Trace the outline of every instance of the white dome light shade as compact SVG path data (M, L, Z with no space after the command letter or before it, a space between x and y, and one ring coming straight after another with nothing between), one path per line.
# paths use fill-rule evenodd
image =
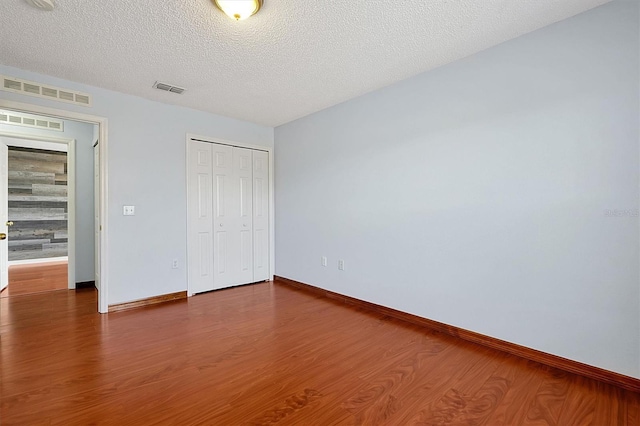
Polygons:
M52 0L26 0L27 3L36 8L47 11L51 11L54 10L55 6Z
M257 12L262 5L262 0L214 0L215 5L219 8L227 15L233 19L238 20L243 20L251 16Z

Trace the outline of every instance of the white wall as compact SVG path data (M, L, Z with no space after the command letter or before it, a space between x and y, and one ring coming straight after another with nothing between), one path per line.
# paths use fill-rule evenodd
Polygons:
M93 106L90 108L0 91L0 98L108 118L108 145L109 265L109 286L108 303L112 304L186 290L186 210L185 137L189 133L264 146L273 146L273 129L185 108L150 101L136 97L0 65L1 74L89 93L93 96ZM122 216L122 205L136 205L136 216ZM178 259L180 268L171 269L173 258ZM155 76L149 76L150 86L155 80Z
M334 291L628 375L640 377L639 240L638 206L639 160L638 2L614 2L473 56L277 128L275 173L276 197L276 274ZM345 259L345 272L337 271L337 259ZM329 267L320 266L321 255L329 256ZM616 209L619 216L607 216L606 211Z
M69 120L64 120L64 127L62 132L43 129L0 124L0 132L4 131L25 135L72 139L76 139L76 236L75 240L76 246L76 282L94 281L94 249L93 212L94 208L93 201L93 138L95 125L87 123Z

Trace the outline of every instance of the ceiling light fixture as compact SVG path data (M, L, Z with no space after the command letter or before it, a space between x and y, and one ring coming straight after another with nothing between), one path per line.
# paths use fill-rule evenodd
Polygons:
M213 0L214 4L227 15L236 21L243 20L257 13L263 4L263 0Z
M47 11L52 11L55 7L55 6L52 0L26 0L27 3L36 8Z

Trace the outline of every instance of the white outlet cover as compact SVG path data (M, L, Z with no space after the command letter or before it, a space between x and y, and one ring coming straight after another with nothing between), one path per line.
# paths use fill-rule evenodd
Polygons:
M123 206L123 215L127 216L131 216L135 215L135 206Z

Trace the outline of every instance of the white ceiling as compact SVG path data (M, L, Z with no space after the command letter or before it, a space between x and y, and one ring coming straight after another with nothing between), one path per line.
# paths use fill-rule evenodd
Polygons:
M244 21L236 22L223 15L209 0L55 0L57 7L53 12L40 11L28 5L25 0L1 0L0 6L0 63L167 103L180 105L270 126L276 126L453 61L605 3L611 0L266 0L260 13ZM188 90L181 96L151 88L156 80L184 87Z

